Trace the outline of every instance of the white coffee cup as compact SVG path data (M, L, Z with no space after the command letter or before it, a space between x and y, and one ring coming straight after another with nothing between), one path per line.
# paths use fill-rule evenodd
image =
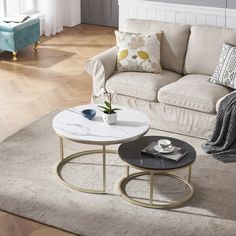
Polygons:
M163 150L168 149L171 145L172 144L170 140L166 139L160 139L159 141L158 139L158 144Z

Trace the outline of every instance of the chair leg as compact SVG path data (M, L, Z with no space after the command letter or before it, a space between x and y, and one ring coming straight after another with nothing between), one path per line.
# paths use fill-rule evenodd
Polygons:
M17 61L17 53L18 52L14 51L12 52L13 58L12 58L14 62Z
M40 42L35 42L34 47L35 52L38 52L38 47Z

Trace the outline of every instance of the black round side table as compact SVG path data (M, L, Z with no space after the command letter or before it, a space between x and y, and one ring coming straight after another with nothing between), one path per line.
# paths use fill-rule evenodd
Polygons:
M191 169L196 157L196 152L194 148L189 144L183 141L176 139L168 137L160 136L145 136L137 140L121 144L118 150L119 155L122 160L127 164L127 176L121 180L119 186L121 194L125 199L134 204L145 207L154 208L171 208L176 207L182 204L188 200L193 196L194 190L193 186L191 182ZM168 202L156 201L154 203L153 196L153 188L154 186L153 181L154 175L162 175L171 177L176 179L184 183L189 189L189 194L182 198L175 201ZM167 139L172 142L173 146L185 149L188 151L187 154L178 161L175 161L157 157L154 157L147 154L142 153L142 150L154 141L160 140L158 139ZM127 184L132 180L145 175L150 175L150 199L149 203L144 202L128 195L126 189ZM188 168L188 180L178 175L170 173L179 169L183 169L184 168ZM136 169L142 171L133 174L129 174L129 167L132 167Z

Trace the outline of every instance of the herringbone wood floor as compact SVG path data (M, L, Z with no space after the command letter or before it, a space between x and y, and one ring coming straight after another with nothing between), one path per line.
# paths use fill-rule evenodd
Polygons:
M85 62L87 59L112 46L115 44L114 33L114 28L90 25L80 25L73 28L65 28L63 32L53 37L42 37L38 55L34 54L32 46L22 50L18 53L18 61L14 63L11 60L11 53L7 52L0 53L0 141L34 121L44 114L56 109L88 103L90 99L92 85L91 80L84 70ZM0 212L0 236L66 236L72 235L65 232L37 223L4 212Z

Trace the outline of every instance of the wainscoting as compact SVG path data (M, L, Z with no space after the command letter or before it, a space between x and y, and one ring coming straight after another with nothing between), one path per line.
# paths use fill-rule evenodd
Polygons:
M197 6L178 4L174 4L150 1L140 0L119 0L119 29L122 30L125 20L130 18L158 20L178 23L191 24L189 25L202 24L213 25L218 26L234 28L236 29L236 9L230 9L210 7Z
M226 25L227 27L236 29L236 9L227 9L226 12Z

